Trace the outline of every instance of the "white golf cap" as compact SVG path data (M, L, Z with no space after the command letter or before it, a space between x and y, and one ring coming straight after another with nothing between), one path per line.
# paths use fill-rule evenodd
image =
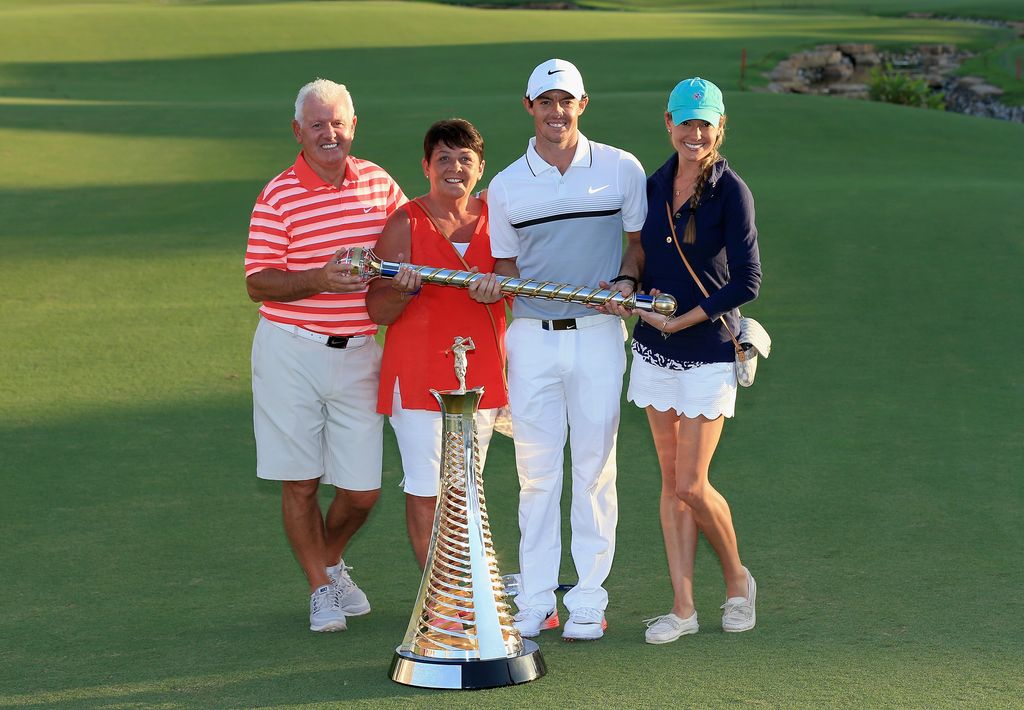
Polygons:
M567 92L575 98L580 99L586 94L582 77L578 69L570 62L558 58L548 60L535 68L529 79L526 96L531 102L544 92L552 90L561 90Z

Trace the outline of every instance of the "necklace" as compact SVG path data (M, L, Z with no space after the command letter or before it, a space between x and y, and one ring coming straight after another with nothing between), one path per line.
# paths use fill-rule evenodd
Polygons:
M682 184L684 185L684 189L673 189L673 195L677 197L681 195L688 194L692 191L696 179L687 179ZM677 175L674 180L674 184L679 182L683 176Z

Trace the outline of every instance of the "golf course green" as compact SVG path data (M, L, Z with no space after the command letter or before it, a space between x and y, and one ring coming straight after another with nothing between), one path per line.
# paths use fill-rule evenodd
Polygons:
M994 25L899 17L882 1L613 3L617 11L490 9L425 3L138 0L5 0L0 6L0 236L4 282L0 299L0 708L272 707L631 708L664 707L1020 707L1024 696L1024 416L1024 383L1013 358L1022 350L1020 269L1024 248L1024 125L943 112L835 98L757 93L751 77L790 53L828 42L870 42L884 47L949 42L978 52L1013 43L1012 31ZM723 87L729 120L723 152L754 193L764 276L760 298L744 309L771 332L774 349L728 423L710 475L733 507L742 557L758 580L758 626L748 634L723 634L719 622L724 590L716 557L701 543L695 590L702 631L665 646L645 645L642 620L668 612L672 599L658 521L659 472L644 412L624 402L618 447L620 516L606 638L593 644L564 644L554 635L539 638L549 674L524 686L476 692L426 691L391 683L387 669L411 615L420 575L406 536L398 449L387 429L382 500L345 555L374 609L335 635L308 632L306 586L281 529L279 486L255 479L249 355L257 308L246 296L242 263L252 203L266 181L291 164L298 150L290 129L295 92L316 75L346 83L360 118L353 152L386 168L412 197L427 190L420 166L423 133L433 121L457 115L473 121L487 141L485 182L522 153L533 128L519 101L532 67L555 55L576 63L592 100L579 124L587 136L631 151L650 173L670 154L662 119L667 94L678 80L699 74ZM495 436L485 474L490 520L503 572L517 569L517 480L511 440ZM964 0L913 0L903 9L961 15L974 5ZM1023 20L1018 2L979 1L976 16ZM563 581L574 583L566 519ZM1017 49L993 69L1007 82ZM740 88L741 51L749 61L746 91Z

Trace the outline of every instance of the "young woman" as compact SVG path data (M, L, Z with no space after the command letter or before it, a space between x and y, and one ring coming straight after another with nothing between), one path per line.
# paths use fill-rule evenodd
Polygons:
M377 279L370 284L367 300L368 313L375 322L388 325L380 376L378 412L389 415L402 456L407 525L414 552L421 567L425 566L439 486L442 421L439 406L429 390L456 389L459 385L452 348L457 336L471 340L473 348L466 354L466 388L485 387L477 418L481 464L485 458L497 411L507 403L504 369L505 308L493 267L489 240L486 203L471 194L484 169L484 142L474 125L459 118L436 122L425 135L423 170L430 183L429 192L404 205L389 219L374 251L384 260L487 273L466 290L423 283L419 274L404 267L393 280Z
M753 201L750 190L719 153L727 121L721 91L706 79L694 78L680 82L670 94L664 123L674 151L665 164L647 179L648 215L640 237L644 251L642 273L636 275L650 293L669 292L680 302L676 317L641 311L633 336L633 357L628 399L646 409L662 474L660 514L674 599L670 612L650 620L645 639L650 643L666 643L699 630L693 595L693 576L698 530L703 533L719 557L727 589L722 625L726 632L747 631L755 626L756 581L741 563L729 505L709 481L709 469L726 418L734 415L737 384L734 371L735 350L723 321L738 334L738 307L757 297L761 277ZM710 295L705 297L681 260L680 249Z

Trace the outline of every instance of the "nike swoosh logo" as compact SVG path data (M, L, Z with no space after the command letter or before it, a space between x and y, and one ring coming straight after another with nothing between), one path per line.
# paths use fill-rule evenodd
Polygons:
M604 185L606 186L598 187L599 188L589 187L588 189L588 193L590 194L594 194L603 190L607 189L611 185Z
M371 207L367 207L363 209L364 214L367 213L373 209L372 205Z
M557 73L565 71L566 70L548 70L547 73L549 76L554 74Z

